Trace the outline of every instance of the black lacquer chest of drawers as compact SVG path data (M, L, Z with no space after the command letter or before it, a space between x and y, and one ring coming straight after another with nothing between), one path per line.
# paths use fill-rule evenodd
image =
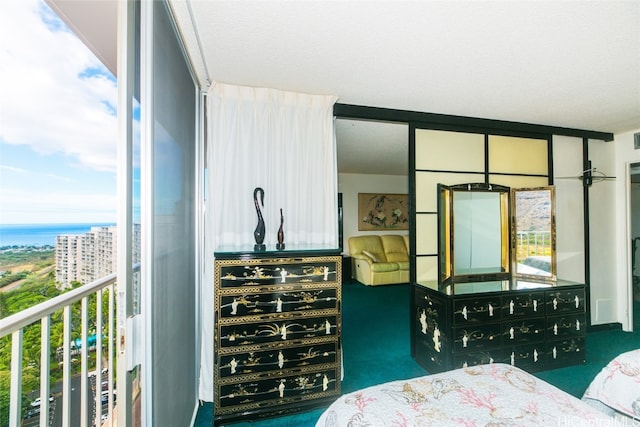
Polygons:
M466 366L496 362L509 363L531 372L585 363L585 333L586 329L585 288L583 284L566 284L559 286L529 285L521 289L508 289L494 292L464 293L455 294L420 286L414 288L414 306L413 349L416 360L430 372L439 372Z
M268 417L296 412L327 404L341 394L341 300L342 256L329 252L281 251L243 254L216 253L214 271L214 424L241 419Z

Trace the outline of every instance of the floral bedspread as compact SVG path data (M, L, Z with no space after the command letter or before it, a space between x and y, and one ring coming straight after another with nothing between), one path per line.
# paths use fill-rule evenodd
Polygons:
M620 354L609 362L594 379L585 392L583 398L593 399L601 402L611 408L637 420L640 420L640 349Z
M343 395L324 412L316 423L316 427L389 426L397 427L406 426L537 426L584 426L589 425L612 426L614 420L578 399L518 368L505 364L490 364L460 369L407 380L402 380L381 384Z

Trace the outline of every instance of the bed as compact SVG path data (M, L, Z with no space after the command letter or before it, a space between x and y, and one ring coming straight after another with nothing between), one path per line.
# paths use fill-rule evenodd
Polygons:
M634 421L636 425L640 425L640 349L620 354L609 362L598 374L593 380L583 395L582 400L597 409L608 414L619 421Z
M387 426L593 426L614 426L615 418L599 411L585 402L518 368L507 364L496 363L465 368L406 380L399 380L365 388L342 396L326 409L316 423L316 427Z

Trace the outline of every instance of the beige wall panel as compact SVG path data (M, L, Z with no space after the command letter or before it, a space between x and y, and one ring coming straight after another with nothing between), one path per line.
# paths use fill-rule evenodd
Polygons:
M506 175L490 175L489 177L490 183L495 184L502 185L513 188L519 188L542 187L548 186L548 178L544 177L516 176Z
M437 170L452 170L459 171L480 172L484 171L484 134L478 134L420 129L416 129L415 158L416 169Z
M415 206L416 212L437 212L437 184L451 185L465 183L484 182L484 174L462 174L430 172L418 172L416 174L416 202Z
M438 218L437 214L418 214L416 217L416 236L418 236L416 240L416 254L421 255L436 254L438 249Z
M489 135L489 172L532 174L548 174L548 165L547 144L547 140L501 136Z
M437 281L438 277L438 256L430 256L428 257L416 257L416 278L418 283L424 283L428 282Z

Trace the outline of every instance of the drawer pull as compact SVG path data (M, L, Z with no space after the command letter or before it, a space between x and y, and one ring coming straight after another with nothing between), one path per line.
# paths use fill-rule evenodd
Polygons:
M537 312L538 302L538 301L534 299L533 302L533 311L536 312Z
M278 356L278 365L280 369L282 369L284 365L284 357L281 351L279 351Z
M463 348L466 348L468 343L468 339L469 339L468 335L465 333L462 338Z
M513 340L514 338L514 329L512 326L509 331L510 339Z
M512 299L509 304L509 314L514 314L514 303Z
M468 320L468 318L467 314L468 314L467 308L465 305L462 310L462 314L464 319L467 320Z
M554 336L555 334L557 337L558 333L558 325L559 324L555 323L553 329Z
M554 311L557 310L558 305L558 301L557 298L554 298L553 301L553 309Z
M575 303L575 308L578 309L579 307L580 300L579 299L578 295L576 295L574 299Z
M552 350L552 355L554 360L557 359L557 349L555 345Z
M514 366L515 366L515 354L513 351L510 356L511 361L511 365Z
M534 352L533 356L534 362L538 362L538 353L536 349L534 349Z
M581 325L580 326L580 321L578 320L576 320L576 331L580 331Z
M494 313L494 311L493 307L491 303L489 303L488 306L489 317L493 317Z
M441 345L439 337L440 337L440 332L438 327L436 326L434 329L434 337L433 335L434 349L438 352L440 352L441 348Z

